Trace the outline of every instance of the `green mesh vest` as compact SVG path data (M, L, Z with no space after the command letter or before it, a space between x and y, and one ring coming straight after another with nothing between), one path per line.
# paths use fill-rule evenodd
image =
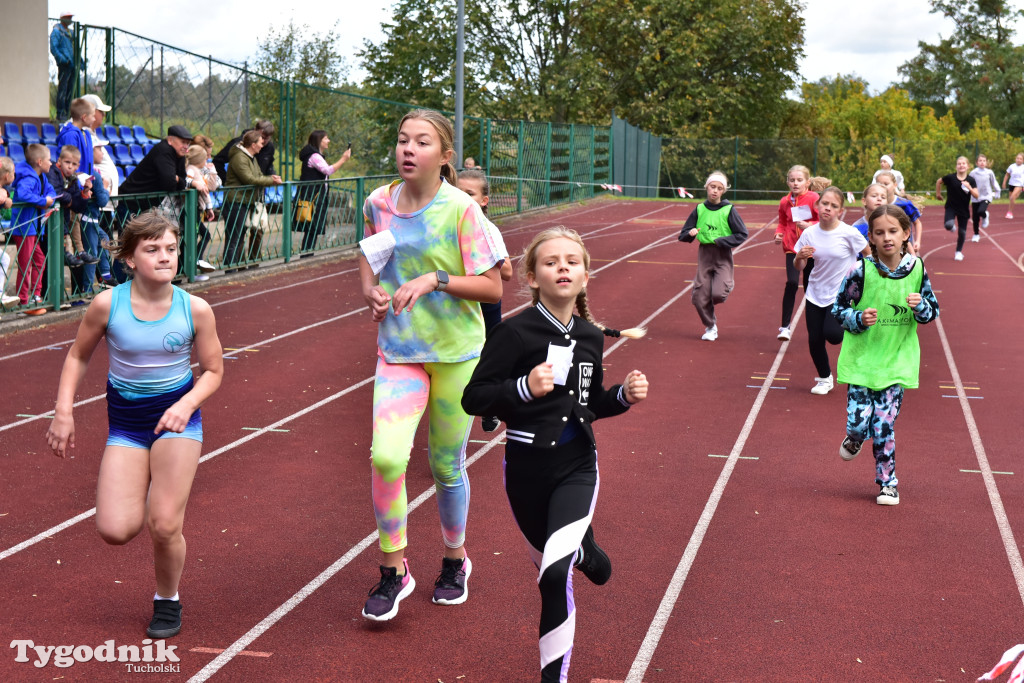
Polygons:
M707 208L703 202L697 206L697 226L698 231L697 238L701 244L713 244L716 238L732 235L732 231L728 223L728 219L733 206L727 205L720 209L713 211Z
M917 335L917 322L907 302L908 295L920 291L923 278L923 267L920 260L916 261L909 275L899 280L882 276L872 261L864 260L864 291L858 303L853 307L858 310L877 309L878 321L865 331L858 334L845 332L837 366L838 382L882 390L896 384L909 388L918 388L920 357L920 347Z

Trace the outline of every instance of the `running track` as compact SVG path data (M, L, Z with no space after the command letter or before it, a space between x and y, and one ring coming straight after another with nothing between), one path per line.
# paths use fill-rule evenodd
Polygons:
M936 209L925 213L925 254L942 313L937 323L922 326L921 388L908 393L897 427L901 506L877 507L870 452L847 464L836 455L846 422L843 387L824 398L810 395L813 374L801 316L790 344L776 341L784 264L764 225L772 207L742 207L752 237L736 254L738 287L719 312L720 340L701 343L702 326L688 299L697 248L674 240L692 204L600 200L505 221L501 228L514 254L542 227L561 223L582 232L595 260L590 290L595 315L613 327L647 325L647 339L607 345L606 382L615 382L636 366L651 380L651 397L626 415L597 423L602 481L594 528L616 567L610 584L597 588L577 574L577 636L570 678L575 681L808 680L968 681L987 671L1007 647L1021 641L1024 575L1017 543L1024 529L1024 471L1017 455L1024 436L1020 401L1024 228L999 218L959 264ZM472 498L467 548L474 562L470 600L446 609L428 600L441 555L437 513L421 438L410 466L410 565L419 585L395 621L376 626L358 616L366 593L379 575L367 466L375 331L360 297L354 260L338 259L235 282L213 282L199 292L213 304L228 359L223 387L204 408L207 441L185 523L189 552L182 588L184 631L175 638L181 673L152 675L164 680L501 681L536 680L538 598L534 572L508 511L501 483L502 434L475 433L470 445ZM142 644L153 588L150 545L145 533L126 547L107 547L93 531L94 480L105 435L105 346L99 347L78 396L76 456L63 462L49 454L44 435L63 359L78 322L68 320L0 338L0 635L3 642L29 638L39 645ZM121 664L92 661L62 668L14 662L15 649L0 650L0 680L141 680ZM503 300L506 313L528 300L510 285Z

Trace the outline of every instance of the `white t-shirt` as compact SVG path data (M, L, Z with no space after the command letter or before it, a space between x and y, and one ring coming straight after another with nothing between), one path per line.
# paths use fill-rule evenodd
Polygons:
M805 246L812 246L816 250L812 257L814 262L805 296L808 301L820 307L829 307L834 304L843 281L856 263L856 256L868 245L867 241L856 228L839 221L836 227L828 231L822 230L818 223L806 228L798 240L794 249L798 253Z
M1018 186L1016 187L1024 186L1024 165L1014 163L1008 167L1006 173L1010 176L1008 184L1011 186Z
M894 169L888 169L894 176L897 189L901 192L905 192L905 181L902 173ZM876 183L879 175L885 171L885 169L879 169L873 174L872 183Z

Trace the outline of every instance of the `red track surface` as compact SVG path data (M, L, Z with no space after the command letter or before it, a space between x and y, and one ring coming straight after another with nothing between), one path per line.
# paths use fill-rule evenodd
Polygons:
M941 308L940 322L922 327L921 389L908 392L897 429L901 506L877 507L870 450L849 464L836 455L845 425L845 388L821 398L808 393L814 376L801 317L788 347L775 340L784 275L782 254L761 227L772 207L743 207L752 238L737 253L736 290L719 310L720 340L708 344L688 295L697 251L674 240L692 204L602 200L507 221L502 230L514 254L542 227L562 223L583 233L599 270L589 286L595 314L613 327L647 324L648 338L610 348L605 367L609 384L638 367L651 379L650 398L627 415L597 424L602 482L594 528L616 567L610 584L598 588L577 577L577 632L571 680L638 681L741 680L974 680L1021 638L1024 574L1013 536L1024 529L1020 344L1024 230L997 217L980 244L967 243L965 262L952 262L952 237L940 228L937 210L926 215L926 261ZM195 680L508 681L536 679L538 598L533 570L507 508L501 481L501 445L470 443L472 495L467 548L474 562L470 601L459 607L437 607L428 600L441 555L436 504L431 496L410 514L410 565L419 585L395 621L376 626L358 616L379 564L369 492L370 399L376 331L363 307L353 261L337 261L201 290L214 307L224 347L251 349L229 353L223 387L204 408L207 460L200 467L186 519L189 554L181 589L185 628L174 640L180 673L128 673L124 664L91 661L64 668L15 662L15 649L0 650L0 680L189 680ZM108 547L96 536L92 517L55 529L94 506L95 479L107 425L103 399L78 406L76 458L62 461L48 454L43 416L53 405L59 370L77 321L0 337L0 370L5 398L0 413L0 642L29 639L40 645L142 644L153 588L150 545L145 533L126 547ZM433 488L424 454L417 449L409 469L410 500ZM102 394L106 365L102 345L80 390L79 401ZM517 287L506 287L506 313L526 300Z

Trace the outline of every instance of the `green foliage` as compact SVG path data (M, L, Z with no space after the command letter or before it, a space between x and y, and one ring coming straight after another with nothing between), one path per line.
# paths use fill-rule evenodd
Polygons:
M979 119L988 114L996 127L1015 135L1024 135L1024 48L1013 43L1016 23L1024 16L1024 10L1016 9L1006 0L981 0L966 3L947 0L931 0L932 12L940 12L953 21L956 27L951 35L934 44L919 42L920 54L898 68L904 79L901 85L916 102L930 106L941 116L951 110L961 130L966 131Z

